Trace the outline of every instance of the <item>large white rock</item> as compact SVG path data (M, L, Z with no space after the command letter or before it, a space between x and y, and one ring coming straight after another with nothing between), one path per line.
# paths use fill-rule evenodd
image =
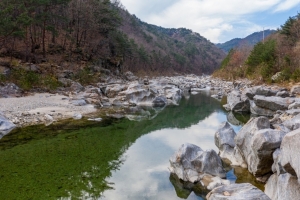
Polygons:
M277 174L273 174L268 180L266 185L265 186L265 193L273 200L293 200L300 199L300 185L298 182L297 177L295 177L289 174L290 173L284 173L286 174L281 174L278 176Z
M267 109L260 107L257 106L254 101L250 100L250 112L255 115L266 116L273 116L275 113L275 111Z
M300 114L299 114L295 116L291 119L289 119L283 122L283 125L286 127L291 130L295 130L300 128Z
M227 97L227 101L232 111L241 112L249 112L250 110L250 106L249 99L242 99L241 97L241 93L239 91L235 90L231 92L230 92Z
M175 173L178 177L184 181L195 182L200 181L202 176L205 174L209 174L213 176L217 176L221 178L225 178L226 174L224 168L223 168L221 159L214 150L210 150L204 151L198 146L191 144L187 143L182 145L178 151L170 158L170 169L171 173Z
M273 152L278 148L279 148L283 138L286 134L287 133L279 130L269 129L263 129L258 131L253 135L253 136L252 140L250 144L252 150L249 155L246 158L248 165L248 170L256 176L262 176L272 171L273 157Z
M256 105L256 106L270 110L276 111L279 110L287 110L290 104L294 103L294 98L284 98L272 96L273 97L268 97L257 95L253 98Z
M244 159L248 166L248 170L256 176L259 177L271 171L272 161L272 154L279 146L282 138L285 133L281 131L278 131L270 129L270 123L268 118L264 117L260 117L256 118L251 118L243 127L239 132L235 138L236 147L242 155Z
M219 148L220 152L219 154L222 159L224 159L231 160L231 158L233 155L235 145L234 138L236 135L235 131L234 130L228 122L223 122L219 127L216 133L215 134L215 145Z
M299 180L300 178L300 155L299 151L300 143L300 129L297 129L287 134L283 139L281 146L281 151L280 160L281 164L285 171L291 174L292 175L297 176Z

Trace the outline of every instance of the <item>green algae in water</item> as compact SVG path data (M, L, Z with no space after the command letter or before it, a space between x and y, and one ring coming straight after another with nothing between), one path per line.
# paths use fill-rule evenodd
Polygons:
M102 126L99 124L93 127L86 127L75 130L70 130L59 131L59 134L53 132L56 127L51 127L37 126L21 129L18 133L12 141L12 144L6 146L7 141L1 141L0 162L0 166L1 170L0 175L1 188L0 199L54 199L66 197L72 197L72 199L82 199L84 196L89 197L99 197L104 190L110 189L113 187L104 180L110 176L112 170L116 170L123 161L121 155L125 152L127 146L140 136L136 133L128 134L126 131L120 132L120 127L127 128L132 122L125 120L115 120L108 126Z

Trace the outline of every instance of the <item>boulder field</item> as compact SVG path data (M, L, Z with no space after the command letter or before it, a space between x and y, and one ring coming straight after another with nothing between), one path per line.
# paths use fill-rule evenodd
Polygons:
M218 156L211 150L203 151L201 148L191 144L184 144L170 159L170 172L176 174L179 179L198 185L210 192L206 196L207 200L224 199L268 199L277 200L281 199L290 200L299 199L300 193L300 155L299 151L300 145L300 99L296 96L300 94L300 86L295 86L289 91L284 88L264 86L251 86L248 84L233 84L234 89L227 94L227 104L223 105L226 110L230 111L229 115L234 112L251 113L251 118L237 134L228 122L222 123L215 134L215 143L219 150ZM245 168L259 181L265 183L265 192L261 191L254 186L248 183L240 184L231 184L227 182L222 173L222 165L218 162L220 159L224 163ZM216 185L211 178L207 183L206 175L219 179ZM198 162L199 158L203 158L208 152L211 157ZM209 166L210 171L205 170L202 166Z

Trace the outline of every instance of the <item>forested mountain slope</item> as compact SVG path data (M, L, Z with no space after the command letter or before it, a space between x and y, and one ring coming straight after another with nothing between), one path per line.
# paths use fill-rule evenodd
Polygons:
M99 65L113 71L131 71L142 74L172 74L176 72L181 73L210 73L218 68L225 54L213 44L199 34L185 28L175 29L167 29L143 22L133 15L129 14L119 1L99 0L35 0L27 1L1 0L0 5L0 57L7 57L19 59L23 62L36 63L50 63L67 67L93 65Z
M284 24L274 33L270 35L262 42L257 43L252 49L244 48L239 48L231 50L223 61L220 69L213 73L216 76L233 80L237 78L247 78L271 83L272 82L280 83L293 81L298 82L300 81L300 61L299 57L300 53L300 13L295 16L288 18Z

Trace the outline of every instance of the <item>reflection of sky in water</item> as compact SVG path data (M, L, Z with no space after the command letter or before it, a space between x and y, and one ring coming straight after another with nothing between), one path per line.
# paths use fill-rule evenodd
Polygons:
M203 150L212 149L218 151L214 143L214 135L220 124L224 121L226 121L226 115L222 112L215 112L197 124L185 129L164 129L152 132L139 138L127 151L124 156L126 160L119 170L112 173L112 177L108 181L115 184L111 186L115 189L106 191L105 190L103 199L131 199L180 199L176 194L175 190L169 179L170 174L168 169L169 165L169 159L180 146L184 143L192 143L200 146ZM188 198L190 200L203 199L192 192ZM234 128L238 130L239 126ZM232 174L228 174L232 177Z

